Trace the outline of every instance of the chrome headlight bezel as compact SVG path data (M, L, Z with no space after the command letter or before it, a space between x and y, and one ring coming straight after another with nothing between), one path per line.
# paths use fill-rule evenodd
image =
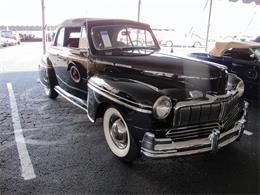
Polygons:
M153 116L157 119L165 119L170 113L172 109L172 103L171 99L167 96L162 96L158 98L155 102L153 106Z
M232 73L229 73L228 76L228 81L226 89L229 91L237 91L239 97L240 97L244 94L245 86L243 80L236 75Z
M243 80L240 80L236 87L236 88L238 92L240 98L244 93L245 87Z

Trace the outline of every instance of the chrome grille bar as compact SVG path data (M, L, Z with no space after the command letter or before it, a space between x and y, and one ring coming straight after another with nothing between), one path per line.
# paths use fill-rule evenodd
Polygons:
M172 138L174 140L182 140L195 138L200 137L207 137L211 133L212 129L216 128L223 132L234 126L235 122L241 113L240 102L239 98L236 96L231 96L227 98L222 102L214 102L203 104L201 103L193 105L184 105L180 106L175 110L174 119L174 129L169 130L166 134L166 137Z

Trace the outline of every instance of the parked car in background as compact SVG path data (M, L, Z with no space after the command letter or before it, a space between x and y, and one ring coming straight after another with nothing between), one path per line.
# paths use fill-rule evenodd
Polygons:
M0 44L2 47L11 46L18 44L16 40L9 38L0 37Z
M54 42L43 57L39 66L40 80L44 87L46 94L51 98L55 99L59 94L78 107L86 111L89 119L93 123L99 118L103 118L103 129L106 141L113 154L123 161L132 161L139 157L140 153L146 156L154 158L174 157L205 152L215 152L219 149L237 140L242 136L245 127L248 103L243 101L244 83L240 78L233 74L229 74L224 66L209 62L161 54L159 45L149 25L127 20L93 19L82 18L67 20L62 23L58 29ZM92 147L99 147L100 142Z
M8 40L7 39L0 36L0 47L6 47L8 44Z
M14 32L15 31L6 30L5 31L1 31L0 34L1 37L9 39L9 43L13 45L16 44L20 44L21 40L21 39L18 33Z
M189 56L207 61L214 62L227 66L229 71L237 75L242 78L245 83L246 89L245 87L245 92L248 96L259 97L259 92L260 82L259 78L260 60L260 44L252 42L217 42L212 50L208 53L201 53L203 52L189 54Z
M205 39L194 33L190 35L185 34L184 32L180 32L176 31L173 29L153 29L153 31L161 46L170 47L201 47L205 46Z

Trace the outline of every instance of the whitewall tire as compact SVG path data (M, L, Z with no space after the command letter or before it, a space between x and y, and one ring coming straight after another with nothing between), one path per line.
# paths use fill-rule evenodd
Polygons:
M123 161L130 162L134 160L139 156L140 150L132 137L126 122L120 112L115 108L111 107L106 110L103 119L103 126L105 138L109 147L113 154Z

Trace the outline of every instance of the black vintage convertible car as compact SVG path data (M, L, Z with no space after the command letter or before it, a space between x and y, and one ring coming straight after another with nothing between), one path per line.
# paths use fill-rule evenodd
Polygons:
M85 110L91 122L95 122L97 118L103 118L103 127L105 138L110 149L117 157L124 161L132 161L142 154L148 157L158 158L188 155L211 151L215 152L219 149L239 139L243 133L246 122L247 109L248 105L241 97L244 92L244 83L240 78L227 72L226 67L213 63L166 55L159 53L160 48L154 35L149 25L128 20L90 19L68 19L59 26L53 45L43 57L39 66L40 78L47 95L51 98L56 98L59 94L78 107Z
M259 98L260 88L259 72L260 70L260 44L252 42L217 42L212 50L208 53L193 53L189 54L189 56L200 59L221 64L227 66L229 72L233 73L239 76L245 83L245 94L248 98L252 97L255 98Z

